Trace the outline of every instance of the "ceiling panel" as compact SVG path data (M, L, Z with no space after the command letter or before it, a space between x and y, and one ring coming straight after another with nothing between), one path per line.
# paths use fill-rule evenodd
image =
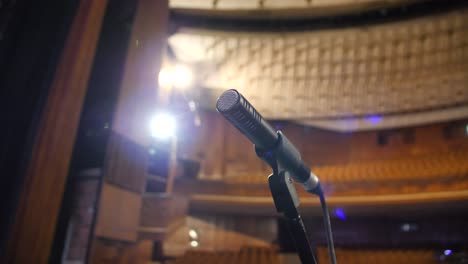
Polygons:
M361 118L371 115L394 115L426 111L435 111L468 105L468 10L464 10L444 14L389 24L334 30L274 33L230 32L184 29L172 36L169 42L178 60L193 66L197 73L199 86L214 89L224 89L237 88L266 118L275 119L316 120L356 117Z

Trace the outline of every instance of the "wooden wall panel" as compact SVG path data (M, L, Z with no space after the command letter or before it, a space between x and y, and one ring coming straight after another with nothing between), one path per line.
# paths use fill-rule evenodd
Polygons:
M304 161L311 165L319 165L333 163L345 163L349 161L350 139L350 135L346 134L340 133L309 128L303 126L297 125L293 128L296 130L302 130L303 134L300 140L295 141L292 138L292 142L297 146L300 146L301 154ZM283 131L289 137L290 131Z
M229 124L224 120L217 117L218 113L211 112L207 112L203 119L204 124L202 128L201 139L197 144L199 150L201 166L200 175L201 178L205 178L221 179L225 172L225 152L224 135L226 127Z
M436 150L442 151L446 151L452 149L452 140L444 140L443 129L439 126L428 126L423 129L417 129L413 132L415 132L415 143L411 148L410 152L414 155L419 155L430 154Z
M171 194L146 194L143 198L142 204L140 224L141 227L153 227L164 228L168 227L171 223L176 221L181 218L185 217L188 209L188 198L181 195Z
M102 187L101 197L99 205L99 209L95 232L96 236L111 239L126 241L135 242L137 238L137 231L139 224L139 215L141 207L141 199L139 195L129 191L105 183Z
M225 150L224 154L225 172L224 176L228 178L231 177L235 177L241 175L248 175L254 173L261 173L263 169L262 165L262 161L258 159L254 151L254 148L251 142L245 137L239 137L239 131L232 126L230 123L225 125L224 136Z
M398 152L404 156L404 149L400 148L390 148L377 145L377 134L372 132L364 132L362 133L355 133L350 139L349 160L351 161L370 160L383 159L391 157L393 155L392 152ZM329 147L336 148L333 144Z
M144 188L147 176L148 162L147 151L145 147L113 131L110 136L105 173L105 177L107 182L120 186L126 189L140 194Z
M82 0L70 30L52 85L41 120L39 131L35 138L34 147L27 170L25 184L22 194L16 219L8 249L7 263L47 263L51 247L67 175L82 106L93 61L95 49L107 3L106 0L100 1Z

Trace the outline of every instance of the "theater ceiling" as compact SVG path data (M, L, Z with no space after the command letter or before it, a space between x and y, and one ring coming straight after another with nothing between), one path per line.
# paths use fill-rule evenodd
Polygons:
M344 131L389 128L460 119L468 116L468 8L398 21L334 28L291 31L285 29L262 31L224 30L182 26L168 40L173 59L191 66L195 72L197 86L201 94L199 103L213 109L216 98L224 89L237 88L268 119L289 120L333 130ZM384 3L391 5L399 1L220 1L172 1L171 6L179 8L197 8L201 10L256 9L262 3L266 9L301 7L308 9L333 6Z

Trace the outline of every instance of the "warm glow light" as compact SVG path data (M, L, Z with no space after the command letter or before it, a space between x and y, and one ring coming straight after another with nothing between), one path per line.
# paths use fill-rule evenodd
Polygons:
M175 135L176 126L176 122L174 117L171 115L167 113L160 113L156 115L155 115L153 119L151 120L150 125L151 135L156 138L161 139L167 139Z
M193 74L190 68L184 65L178 65L172 66L167 66L161 69L158 76L158 82L160 87L168 89L174 87L180 89L185 89L192 85Z
M171 67L165 67L163 68L162 68L160 72L159 71L158 80L159 86L166 89L171 88L173 85L173 79L174 81L173 73L173 69L172 71Z
M172 78L173 76L173 83L176 88L179 88L184 89L188 87L192 84L192 78L193 78L191 69L186 66L182 65L176 65L173 69Z
M198 241L194 240L192 241L190 241L190 246L193 247L198 247L199 243Z
M198 234L194 229L190 229L189 232L189 237L192 239L196 239L198 238Z

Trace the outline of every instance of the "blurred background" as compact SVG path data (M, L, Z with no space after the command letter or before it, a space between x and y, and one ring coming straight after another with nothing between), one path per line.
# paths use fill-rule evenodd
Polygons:
M216 99L226 89L238 89L274 128L283 132L299 150L303 159L321 179L329 205L338 263L468 263L468 2L460 0L327 0L97 0L45 1L0 0L0 77L2 116L0 155L1 230L0 263L300 263L284 217L276 212L267 181L271 169L256 156L252 143L215 111ZM297 185L301 214L318 263L330 263L319 200Z

